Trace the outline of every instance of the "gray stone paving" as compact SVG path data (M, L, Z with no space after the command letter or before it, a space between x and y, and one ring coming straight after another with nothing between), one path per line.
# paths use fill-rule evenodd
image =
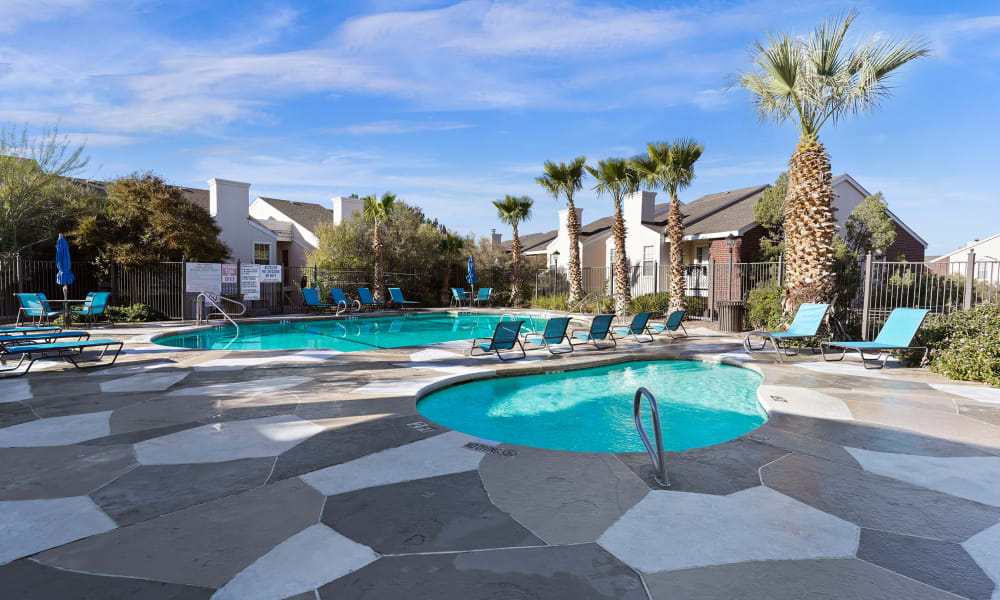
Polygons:
M1000 599L1000 391L948 381L919 369L892 368L872 374L849 362L827 365L807 354L779 366L740 354L739 346L703 331L690 339L551 358L544 352L531 352L534 360L508 364L463 356L461 343L356 353L181 351L133 341L116 367L83 375L57 366L19 380L0 382L0 597L20 598L287 599L611 598L640 599ZM652 481L648 455L574 453L519 447L514 458L486 455L462 447L474 438L431 423L433 431L419 431L407 425L422 420L415 398L423 387L455 378L681 356L714 360L724 355L764 374L763 402L772 412L767 424L735 440L666 456L673 487L662 491Z

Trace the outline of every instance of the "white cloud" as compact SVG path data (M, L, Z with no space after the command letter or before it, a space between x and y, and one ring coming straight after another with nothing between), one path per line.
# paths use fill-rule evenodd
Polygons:
M446 121L423 122L409 121L379 121L368 123L351 125L330 130L334 133L344 133L352 135L368 135L401 134L428 131L446 131L469 128L470 124Z
M80 11L91 4L91 0L3 0L0 4L0 32L14 32L27 22L36 21L47 21L65 17L67 13Z

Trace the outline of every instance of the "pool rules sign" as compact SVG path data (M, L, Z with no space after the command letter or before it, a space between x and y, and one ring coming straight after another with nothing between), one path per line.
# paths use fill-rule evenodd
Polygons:
M260 300L260 265L254 264L240 264L240 294L244 300Z

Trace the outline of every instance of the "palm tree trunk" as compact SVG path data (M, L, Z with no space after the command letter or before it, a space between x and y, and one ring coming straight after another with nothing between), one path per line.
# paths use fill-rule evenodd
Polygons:
M512 227L513 231L513 237L511 246L512 256L511 290L510 303L512 307L516 307L520 306L521 296L521 288L522 284L521 279L521 245L516 224Z
M679 200L676 195L672 195L668 219L669 250L670 268L670 282L669 289L670 295L669 308L670 312L686 309L685 282L683 251L683 217L681 213Z
M785 233L787 290L783 303L783 311L786 317L791 316L802 302L828 302L833 295L834 285L834 257L832 240L837 228L833 205L835 194L831 184L832 178L829 157L823 145L814 138L801 137L789 164L789 178L786 199Z
M612 230L615 243L615 250L614 279L615 287L614 302L615 312L619 314L625 314L630 301L630 291L626 253L626 230L620 201L616 204Z
M374 301L379 302L384 302L384 278L383 255L383 244L381 234L381 228L379 224L376 224L374 229L373 240L374 268L373 289Z
M582 280L582 274L579 243L579 219L572 198L567 198L567 204L569 212L567 218L567 226L569 241L568 274L570 286L568 305L573 306L584 294Z

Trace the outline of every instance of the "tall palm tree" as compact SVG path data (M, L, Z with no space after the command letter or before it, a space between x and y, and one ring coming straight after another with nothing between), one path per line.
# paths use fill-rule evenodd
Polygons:
M562 195L566 198L568 211L567 222L567 229L569 240L568 274L570 286L568 304L572 307L583 295L583 288L579 241L580 222L574 204L574 194L583 188L582 182L586 173L584 169L586 160L584 156L579 156L568 163L548 161L544 163L545 172L542 176L536 177L536 181L549 193L557 199Z
M614 212L612 229L615 245L614 278L614 305L616 314L625 314L630 300L630 292L626 252L626 231L623 214L623 203L625 196L637 190L641 180L630 166L628 159L610 158L599 162L596 168L587 165L586 170L598 181L593 190L600 196L610 196L614 203Z
M451 294L449 289L450 285L453 265L457 258L461 256L465 246L465 240L461 237L446 232L440 242L439 249L445 261L445 272L442 287L441 294L443 302L448 302L450 298Z
M529 196L517 197L506 195L504 199L493 201L500 221L511 226L513 233L511 248L512 258L512 271L510 304L515 307L520 305L522 281L521 264L521 245L518 233L518 225L530 218L533 201Z
M832 202L834 198L829 156L817 137L821 128L828 121L834 124L842 118L872 112L890 94L889 79L896 70L905 64L930 54L926 44L916 39L900 42L874 37L852 49L845 48L845 39L857 13L852 11L840 18L831 20L817 27L806 40L786 33L769 37L766 43L755 43L752 49L752 68L739 76L738 85L749 91L761 119L779 124L789 120L797 126L800 136L796 149L789 162L789 178L786 198L785 243L787 290L783 305L785 314L791 314L800 303L810 301L825 302L832 296L834 283L832 238L837 228Z
M670 301L669 311L686 309L684 262L682 242L684 229L678 191L687 188L695 178L694 165L704 151L704 147L692 139L683 138L670 143L651 143L647 145L647 155L634 158L632 162L633 167L647 183L665 190L669 195L671 200L668 216L668 235L670 242L670 279L669 283Z
M363 198L363 214L365 218L373 227L373 239L372 246L374 257L373 295L376 301L381 302L385 300L384 290L385 280L383 257L383 243L382 236L384 227L392 218L396 196L389 192L385 192L380 199L373 196Z

